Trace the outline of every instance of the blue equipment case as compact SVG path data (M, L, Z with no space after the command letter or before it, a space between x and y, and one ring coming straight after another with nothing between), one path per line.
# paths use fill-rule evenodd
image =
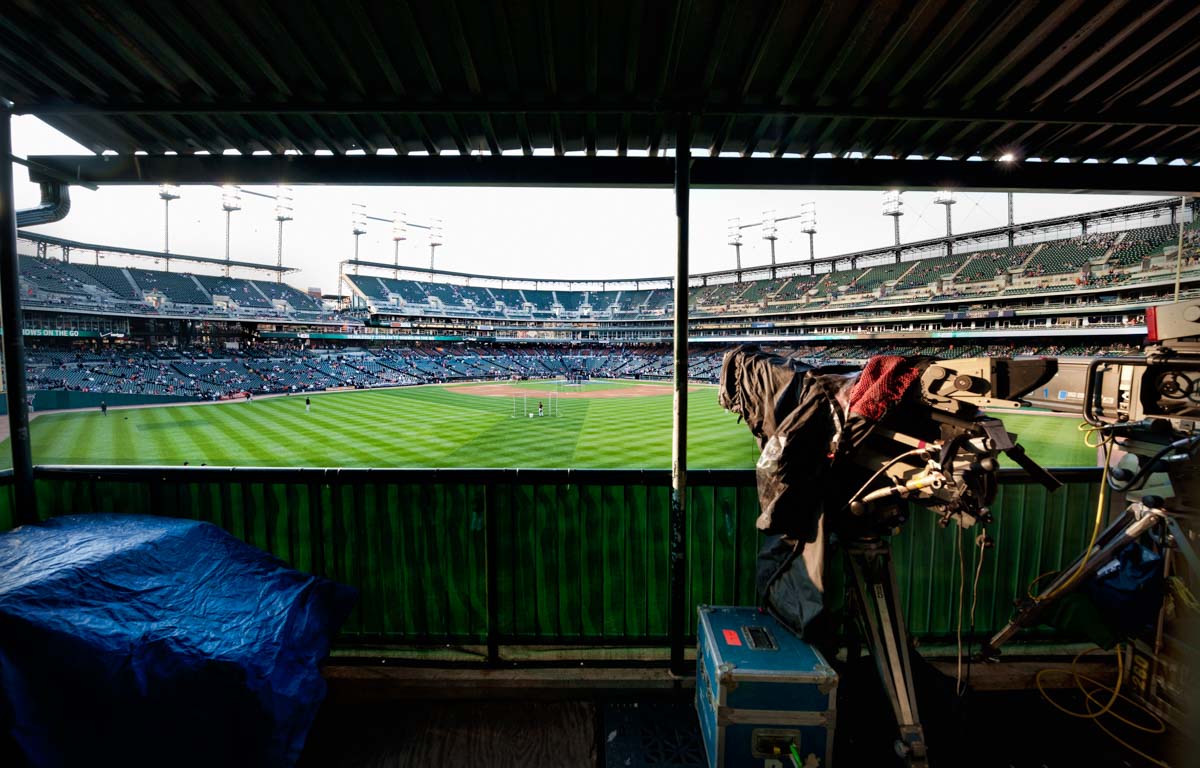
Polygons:
M717 607L701 605L698 609L698 635L696 705L710 768L791 768L790 744L796 744L803 768L828 767L831 763L835 718L837 675L818 652L768 614L752 607Z

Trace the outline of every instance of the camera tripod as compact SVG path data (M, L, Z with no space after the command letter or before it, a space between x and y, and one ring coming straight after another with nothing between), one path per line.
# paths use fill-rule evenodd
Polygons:
M850 589L852 606L860 618L866 634L866 640L898 725L899 737L896 743L896 752L905 759L908 765L916 768L928 765L924 732L920 722L910 661L908 636L901 608L890 545L880 537L862 537L842 544L853 584Z

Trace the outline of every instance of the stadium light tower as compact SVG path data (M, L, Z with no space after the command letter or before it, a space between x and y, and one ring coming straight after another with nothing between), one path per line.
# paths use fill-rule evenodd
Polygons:
M741 248L743 239L739 217L732 217L728 219L727 232L727 242L735 248L735 253L737 278L740 283L741 279Z
M441 218L434 218L429 227L430 265L430 270L434 271L435 257L436 249L444 244L443 229L443 222Z
M951 255L952 247L951 239L952 235L952 206L957 202L955 198L952 190L941 190L936 193L934 203L945 206L946 226L946 241L947 255Z
M236 185L222 185L222 208L226 214L225 263L224 275L229 278L231 267L231 214L235 211L241 210L241 191Z
M165 270L169 272L170 263L169 234L169 205L172 200L179 199L180 195L178 185L164 184L159 186L159 196L164 202L164 246L163 250L165 255Z
M354 261L355 259L354 272L356 276L359 272L359 266L357 262L359 258L359 243L361 235L365 234L367 230L367 218L365 204L356 202L351 204L352 231L354 238Z
M774 279L776 275L776 251L775 246L777 239L778 226L775 210L764 211L762 219L762 238L770 242L771 279Z
M291 187L285 186L277 186L276 193L275 218L277 222L277 267L281 268L277 273L277 283L282 283L282 260L284 223L293 219L293 193Z
M1011 249L1014 245L1015 236L1014 223L1014 199L1013 192L1009 191L1007 194L1008 231L1008 243Z
M817 230L816 217L816 206L815 202L802 203L800 217L801 231L808 234L810 247L810 261L815 260L815 249L814 238Z
M892 217L894 222L894 234L896 250L895 253L897 264L900 260L901 256L900 246L901 242L899 218L904 213L902 208L903 204L901 197L902 192L899 190L892 190L884 193L883 197L882 210L883 215Z
M399 253L400 243L407 239L407 223L405 219L404 211L396 210L393 217L392 237L394 244L394 265L396 269L394 276L398 280L399 260Z

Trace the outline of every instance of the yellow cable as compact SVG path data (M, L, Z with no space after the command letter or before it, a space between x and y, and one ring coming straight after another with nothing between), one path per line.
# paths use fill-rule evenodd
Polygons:
M1091 554L1102 526L1104 516L1106 497L1108 486L1109 463L1111 455L1112 445L1112 439L1105 439L1103 443L1104 449L1104 466L1097 506L1095 522L1089 543L1076 569L1063 584L1045 595L1039 596L1033 599L1039 602L1058 596L1074 585L1081 577L1087 566L1087 559Z
M1179 603L1193 611L1200 612L1200 603L1195 596L1179 577L1172 576L1167 578L1167 586L1173 595Z
M1042 573L1032 581L1030 583L1027 589L1027 595L1030 599L1037 600L1038 596L1034 594L1034 588L1044 579L1050 576L1054 576L1060 573L1060 571L1054 570Z
M1065 670L1051 669L1040 669L1035 676L1035 682L1040 693L1046 701L1063 713L1074 718L1090 720L1120 745L1153 764L1165 768L1170 768L1169 764L1157 759L1129 744L1104 725L1100 718L1107 714L1138 731L1150 734L1160 734L1166 731L1165 723L1150 709L1120 692L1124 674L1123 657L1120 644L1116 649L1118 673L1116 685L1111 687L1079 672L1077 666L1083 656L1098 649L1089 649L1075 656L1072 662L1070 673L1077 687L1085 696L1086 714L1071 710L1057 702L1050 696L1043 684L1043 676L1054 673L1067 674ZM1114 711L1113 707L1119 698L1150 717L1155 725L1148 726L1137 723ZM1100 691L1109 691L1112 695L1106 705L1098 711L1092 711L1092 705L1100 703L1094 694ZM1085 681L1096 687L1090 690L1083 685Z

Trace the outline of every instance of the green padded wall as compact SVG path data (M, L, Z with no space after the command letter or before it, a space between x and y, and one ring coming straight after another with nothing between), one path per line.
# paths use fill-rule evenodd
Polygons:
M171 515L209 521L300 568L357 586L363 595L343 634L347 643L429 643L482 642L548 644L662 645L668 641L669 573L669 474L661 471L323 470L180 468L37 468L38 516L101 511ZM1096 504L1096 481L1077 472L1064 488L1053 494L1008 474L994 507L996 522L988 528L997 546L986 554L975 629L981 632L1000 627L1031 579L1072 559L1086 544ZM700 471L689 474L685 602L693 634L695 604L753 604L754 562L760 539L753 523L758 512L753 472ZM932 515L918 508L901 534L893 538L899 583L912 633L929 638L953 635L957 604L956 530L938 528ZM963 533L968 600L974 565L974 529ZM11 493L0 493L0 524L11 526Z

